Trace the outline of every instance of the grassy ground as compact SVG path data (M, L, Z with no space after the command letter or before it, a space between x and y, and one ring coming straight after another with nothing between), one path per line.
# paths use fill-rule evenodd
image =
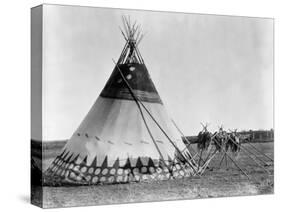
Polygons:
M246 171L250 179L245 176L232 164L228 160L228 166L224 161L219 169L218 167L222 154L218 154L213 160L210 165L210 169L206 170L203 176L199 177L193 177L181 179L165 181L161 181L146 183L137 183L99 186L60 187L43 187L43 207L63 207L83 205L90 205L111 204L135 202L168 200L201 198L222 197L247 195L270 194L274 193L273 165L269 163L265 168L269 171L269 174L264 171L263 168L258 166L253 160L248 157L245 151L241 151L236 160L242 169ZM273 157L273 142L269 143L256 143L255 146L268 156ZM245 144L244 147L252 151L249 145ZM264 160L267 159L260 154L257 155ZM194 144L192 148L197 148ZM50 160L49 156L46 160Z

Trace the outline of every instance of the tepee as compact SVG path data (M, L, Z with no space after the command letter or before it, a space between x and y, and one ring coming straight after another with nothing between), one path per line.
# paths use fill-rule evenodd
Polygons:
M153 83L139 51L138 46L143 37L140 31L140 27L130 23L130 20L123 17L124 31L121 31L126 41L126 43L118 61L115 63L115 67L107 83L94 104L78 128L74 133L65 146L59 156L57 156L46 172L46 175L58 180L62 183L87 184L101 184L120 183L180 178L195 174L197 165L192 159L187 147L183 143L181 135L173 124Z

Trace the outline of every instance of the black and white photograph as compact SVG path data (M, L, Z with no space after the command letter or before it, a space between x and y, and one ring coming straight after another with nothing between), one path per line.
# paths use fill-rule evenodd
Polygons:
M31 8L31 203L42 208L51 208L163 201L274 194L274 18L155 11L47 4Z

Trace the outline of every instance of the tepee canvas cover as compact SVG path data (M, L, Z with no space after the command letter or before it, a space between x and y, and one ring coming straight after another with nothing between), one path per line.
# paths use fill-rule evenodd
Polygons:
M126 24L127 28L123 34L127 42L113 71L103 90L90 110L78 128L74 133L63 149L61 154L56 158L46 172L46 175L53 177L63 183L92 184L118 183L135 181L160 180L178 178L194 174L194 168L187 156L189 154L187 149L182 141L181 135L176 129L168 115L157 91L152 81L137 47L142 36L137 37L134 28Z

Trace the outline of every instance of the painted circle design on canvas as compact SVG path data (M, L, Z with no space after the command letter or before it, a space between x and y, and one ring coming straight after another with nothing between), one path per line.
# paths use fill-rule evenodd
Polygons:
M125 175L126 173L126 175L130 173L132 171L130 169L126 169L124 172Z
M155 174L154 174L150 175L150 177L151 179L155 179L157 175Z
M88 176L87 174L86 179L88 182L91 180L91 176L89 175Z
M81 172L84 173L85 173L87 169L88 168L84 166L84 167L81 168Z
M181 168L179 164L176 164L176 167L179 171Z
M116 169L114 168L113 167L110 171L110 174L113 175L116 173Z
M135 69L135 68L136 67L132 66L128 69L133 72Z
M81 181L82 177L80 175L76 177L77 182L78 181Z
M91 167L90 169L89 167L88 173L91 174L92 174L94 170L95 169Z
M109 184L110 183L113 183L114 181L114 177L112 176L111 175L108 179Z
M143 175L142 178L144 180L148 180L148 179L147 175Z
M100 174L101 170L102 169L98 168L95 170L95 175L96 175Z
M162 173L162 170L159 166L156 170L156 171L158 174Z
M123 181L123 177L122 176L118 176L116 180L118 182L122 182Z
M105 178L104 176L100 178L100 182L105 182L106 180L106 176Z
M179 172L181 176L184 176L185 174L183 170L180 170Z
M118 173L119 175L123 174L123 169L118 169Z
M75 179L76 177L75 173L73 172L70 173L70 178L71 178Z
M141 170L142 173L146 173L147 171L147 167L142 167Z
M108 173L108 169L106 168L105 167L102 171L102 174L105 175Z
M149 171L152 173L156 172L155 171L154 167L149 167Z
M125 77L129 80L133 77L131 76L133 75L129 74Z
M138 181L140 180L140 176L139 175L135 175L135 180Z
M79 171L80 166L78 165L76 166L75 166L73 170L78 171Z
M92 178L92 182L95 183L97 183L99 178L96 176Z
M134 168L133 171L134 174L138 174L139 172L139 168Z

